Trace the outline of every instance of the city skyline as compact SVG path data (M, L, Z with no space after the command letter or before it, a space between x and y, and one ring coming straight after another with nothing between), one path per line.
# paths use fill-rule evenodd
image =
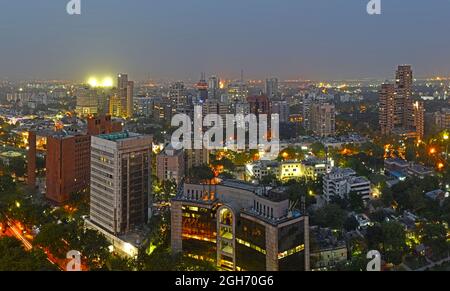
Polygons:
M83 80L90 75L110 75L114 72L127 71L134 80L157 79L198 79L201 71L219 75L227 79L238 79L242 68L248 78L262 79L275 75L282 79L329 79L376 78L383 79L390 75L393 63L402 63L415 65L417 77L450 76L449 65L444 48L450 45L449 40L444 37L447 26L445 22L450 2L432 1L434 5L417 1L384 1L381 15L371 16L365 12L366 1L283 1L283 5L268 0L260 1L248 0L243 2L217 1L213 4L200 1L151 1L144 3L137 1L129 1L125 4L119 1L82 2L82 16L70 16L65 13L65 3L57 4L49 0L26 4L21 0L4 2L0 20L2 29L3 45L0 61L0 79L34 79ZM20 15L21 22L14 21Z

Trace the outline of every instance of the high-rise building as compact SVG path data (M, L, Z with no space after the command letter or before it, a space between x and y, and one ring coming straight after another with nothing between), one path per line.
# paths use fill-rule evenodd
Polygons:
M435 113L434 116L435 121L435 125L438 130L449 130L450 128L450 108L443 108L442 110Z
M284 188L269 189L262 186L231 180L225 180L213 185L191 182L185 183L181 193L171 201L171 246L174 253L184 253L196 258L201 258L215 263L219 268L227 270L266 271L306 271L310 270L309 251L309 218L299 211L294 209Z
M379 94L379 99L380 103L379 108L379 120L382 134L385 135L391 134L395 127L395 114L396 94L395 85L391 84L382 84L380 93Z
M183 82L176 82L172 84L171 84L169 88L168 97L172 103L180 104L185 104L187 100L187 94L185 86Z
M205 75L206 74L202 73L200 81L196 84L196 88L198 92L198 101L203 102L208 99L208 84L205 79Z
M412 69L410 65L399 65L396 74L396 92L395 125L402 125L406 128L414 128L414 120L412 117L412 94L413 74Z
M108 100L107 95L111 93L108 89L104 88L83 87L76 90L75 93L77 99L77 103L75 111L81 117L85 117L93 115L102 114L108 110L107 106Z
M286 123L289 121L290 111L289 105L287 101L272 101L271 103L272 114L279 114L279 119L281 123Z
M63 131L59 131L52 135L47 137L46 177L46 198L58 204L62 204L68 201L74 193L87 190L89 188L90 172L90 158L91 136L101 134L117 132L122 130L122 125L112 121L110 116L101 116L99 117L92 117L88 118L88 125L87 134L69 134Z
M396 80L395 84L383 84L379 94L380 103L379 120L382 134L387 135L394 133L403 135L409 137L413 137L417 139L423 139L424 133L424 107L422 102L415 102L412 97L413 73L412 69L410 65L399 65L396 74Z
M257 116L261 114L271 115L271 105L270 101L267 96L263 95L259 95L261 96L251 96L247 98L247 101L249 105L250 111L251 114L255 114Z
M135 230L147 223L149 210L149 197L151 188L150 173L151 165L150 161L152 144L152 137L127 132L117 133L92 137L91 150L91 160L90 215L89 222L102 230L114 235L123 235Z
M134 105L133 101L134 93L134 82L128 80L128 74L119 74L117 80L117 93L111 97L110 104L110 109L109 113L114 116L126 118L132 118L134 113Z
M186 175L191 177L192 173L192 168L197 167L205 165L209 165L210 159L210 155L209 157L210 152L209 150L203 147L202 149L186 149L184 154L185 156L185 163Z
M218 77L216 76L211 76L208 81L208 94L210 99L219 99L220 81Z
M205 116L209 114L215 114L220 115L224 123L226 122L226 115L229 114L229 108L228 104L223 102L219 102L218 100L213 99L209 99L205 101L204 101L202 105L202 110L203 116Z
M310 110L309 129L314 132L315 135L322 137L332 136L335 135L336 115L335 108L334 104L327 103L319 104L312 104Z
M269 78L271 79L266 79L265 84L265 93L267 97L271 100L276 99L279 97L279 83L278 78Z
M414 101L412 108L413 108L412 115L412 121L413 125L412 129L415 130L416 135L416 139L423 140L425 132L425 110L424 103L421 101L416 101L415 103Z
M46 174L46 198L58 204L62 204L68 201L73 194L87 189L89 185L90 165L90 135L69 135L61 131L47 138Z
M310 125L310 111L312 102L314 101L312 96L305 94L307 95L302 96L301 107L302 117L303 121L303 125L305 129L309 129Z

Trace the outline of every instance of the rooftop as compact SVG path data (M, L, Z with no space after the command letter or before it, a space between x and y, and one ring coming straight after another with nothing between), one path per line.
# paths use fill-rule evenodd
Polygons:
M138 134L131 133L127 131L124 131L124 132L108 134L105 134L97 136L99 138L111 141L115 141L114 142L122 140L139 136Z

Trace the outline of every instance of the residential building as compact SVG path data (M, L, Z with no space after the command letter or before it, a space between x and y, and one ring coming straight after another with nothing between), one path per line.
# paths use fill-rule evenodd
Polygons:
M450 128L450 108L443 108L442 110L437 112L434 114L435 124L436 128L441 131L444 130L449 130Z
M348 250L347 245L345 240L340 240L337 236L331 229L326 229L315 226L310 228L311 254L311 269L319 271L322 270L328 270L333 267L337 265L342 263L346 263L348 259Z
M312 104L310 109L310 113L309 128L316 136L322 137L326 137L335 135L336 118L335 105L328 103L321 103L317 104Z
M278 78L270 78L265 80L265 94L270 100L277 99L279 96L280 95L279 90L279 83Z
M413 73L412 69L410 65L400 65L396 72L396 80L395 84L383 84L379 93L380 106L379 113L379 122L381 129L383 135L397 134L406 136L410 138L415 138L419 140L422 140L424 136L424 117L425 111L423 102L419 101L414 101L412 97Z
M156 171L157 176L160 181L175 181L179 185L182 181L185 175L185 159L183 150L176 150L169 144L162 152L157 155L156 160Z
M330 173L323 177L323 193L326 199L329 203L334 198L348 198L350 193L354 192L359 194L364 200L369 200L371 192L370 181L366 178L357 176L355 171L351 169L345 168L333 168Z

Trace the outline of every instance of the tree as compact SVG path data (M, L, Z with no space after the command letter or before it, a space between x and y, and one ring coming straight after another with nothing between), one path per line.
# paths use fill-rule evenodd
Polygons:
M350 206L352 210L357 212L361 212L364 208L365 207L364 202L360 194L356 192L352 191L349 195L349 200Z
M384 206L387 207L391 207L394 200L393 192L385 183L382 187L381 192L381 201L382 201Z
M23 247L20 241L19 241L14 238L6 237L2 237L0 240L0 271L53 271L58 270L47 259L46 255L42 251L38 250L34 250L27 252Z
M194 167L191 169L192 177L192 178L197 179L203 181L207 180L208 181L214 178L214 173L211 168L207 165L203 165L201 166Z
M150 255L146 255L140 258L141 262L141 267L143 271L214 271L218 269L211 263L206 261L197 260L184 256L181 254L173 255L169 249L159 249Z
M41 230L34 240L35 245L44 249L48 249L52 254L54 256L61 259L65 259L67 253L70 249L68 244L63 240L68 236L67 229L64 224L57 224L51 223L53 224L49 224L42 226Z
M368 244L368 248L371 249L380 251L385 260L390 263L397 265L401 263L407 249L406 242L406 236L404 227L400 224L396 222L383 222L385 223L378 224L367 229L367 233L366 236Z
M319 143L321 142L316 142L311 145L311 152L317 157L322 159L326 157L326 149L324 145L325 144Z
M79 238L79 242L80 246L79 249L83 257L87 260L87 264L90 270L102 269L110 255L109 250L109 246L110 244L104 236L99 234L98 232L90 229L86 229L80 234Z
M346 219L346 213L342 208L335 204L330 204L318 210L314 214L312 218L313 222L322 227L326 227L334 229L339 230L343 229L344 223Z
M24 159L21 157L15 157L11 159L9 163L9 169L18 177L22 177L25 175L26 171L26 164L25 159Z
M353 216L351 216L347 218L344 224L344 229L347 231L353 231L357 229L359 225L359 224L355 217Z
M447 241L447 231L444 225L435 223L428 223L424 225L422 232L423 238L423 243L427 246L431 248L434 256L439 257L443 256L448 254L449 250L449 244Z
M407 249L406 242L406 235L404 227L400 224L396 222L386 222L381 224L381 227L383 235L383 243L382 241L383 248L383 252L385 255L385 260L398 266L403 260L403 258Z

